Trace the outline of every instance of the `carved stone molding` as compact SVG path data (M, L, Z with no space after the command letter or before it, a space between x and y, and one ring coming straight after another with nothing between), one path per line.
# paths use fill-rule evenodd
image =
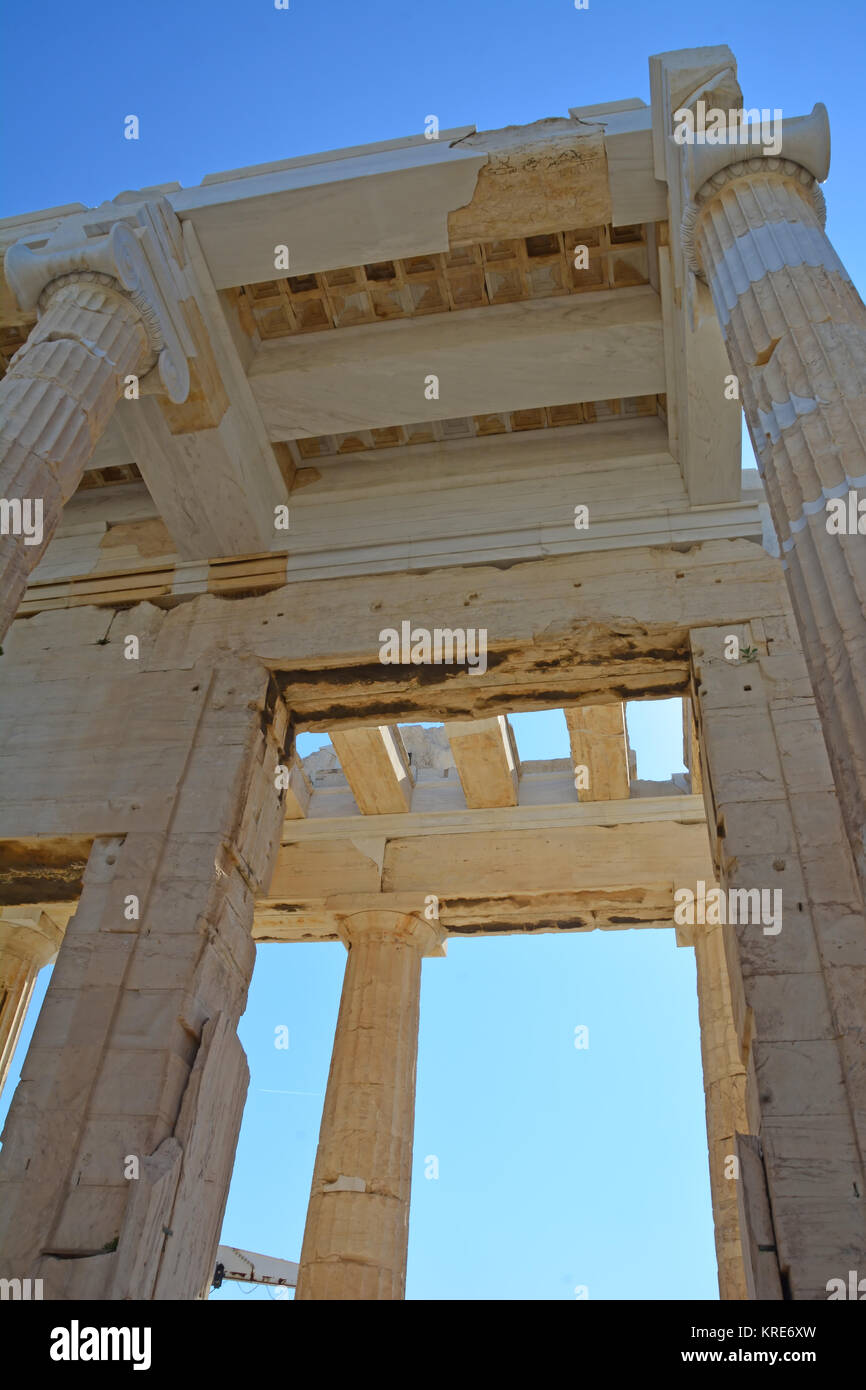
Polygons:
M698 142L684 147L684 169L686 200L681 220L680 241L687 267L701 279L705 277L695 249L695 229L703 206L729 182L752 175L771 173L795 179L809 196L822 228L826 222L826 203L819 185L828 175L830 159L830 137L827 111L823 103L816 103L808 116L784 119L779 122L777 152L767 152L763 125L740 127L727 132L729 139L712 143Z
M729 166L754 160L777 160L780 164L791 163L801 167L820 183L826 179L830 163L830 137L828 116L824 103L816 103L808 116L786 118L770 123L773 144L778 143L778 148L768 149L766 124L762 122L751 125L731 125L725 132L727 139L710 141L707 133L684 145L688 196L695 200L704 185Z
M687 267L705 283L706 275L697 254L695 242L697 225L704 207L724 186L740 178L747 178L751 175L768 172L792 178L799 183L810 200L822 228L826 225L827 212L826 201L821 187L809 170L791 160L768 156L732 162L716 172L702 184L684 210L680 231L680 241Z

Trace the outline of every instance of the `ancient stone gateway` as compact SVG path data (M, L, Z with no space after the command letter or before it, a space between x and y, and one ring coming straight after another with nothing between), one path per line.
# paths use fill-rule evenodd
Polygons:
M0 1158L0 1277L41 1278L51 1299L191 1299L207 1296L249 1074L237 1034L258 941L343 940L349 951L296 1292L299 1299L400 1299L404 1290L421 964L454 934L673 925L697 960L710 1169L722 1298L818 1299L865 1256L866 565L856 489L866 486L866 312L823 230L829 138L823 107L771 130L733 118L744 107L730 50L710 47L651 58L651 105L633 99L488 134L466 128L214 175L190 190L171 185L6 220L0 442L0 1062L7 1067L37 971L62 945L3 1136ZM679 786L637 787L630 764L623 701L681 695L689 777ZM572 746L568 764L520 766L508 712L564 707ZM342 773L314 787L294 748L298 730L328 731ZM420 738L411 758L397 725L443 720L448 742ZM741 405L761 468L740 475ZM139 1181L126 1180L126 1155L140 1158Z

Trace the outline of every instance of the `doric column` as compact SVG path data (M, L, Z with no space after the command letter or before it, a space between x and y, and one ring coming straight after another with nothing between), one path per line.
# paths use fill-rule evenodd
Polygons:
M284 797L275 787L275 769L285 756L287 714L268 673L255 662L223 655L217 670L203 664L180 673L155 671L138 674L121 722L130 788L140 788L143 775L129 703L153 710L166 739L163 763L151 773L143 828L94 840L78 907L68 926L4 1130L0 1164L0 1277L43 1277L46 1298L139 1300L204 1298L210 1284L248 1080L248 1067L235 1028L245 1005L255 954L252 926L255 895L270 879L284 813Z
M817 180L827 176L829 137L824 107L816 107L813 116L780 122L781 156L768 156L756 133L747 149L737 144L695 146L688 151L688 192L693 200L685 209L681 240L691 270L707 279L724 335L732 369L739 380L748 426L765 487L858 874L866 887L866 538L866 513L857 526L857 492L866 498L866 309L824 231L825 205ZM832 524L826 503L842 498L845 519L844 530Z
M39 907L6 907L0 911L0 1093L4 1086L38 973L57 954L64 931Z
M443 934L436 923L417 916L373 909L352 915L345 921L349 949L300 1262L296 1299L334 1300L400 1300L405 1290L422 956L442 953Z
M0 639L20 604L29 574L47 548L65 502L72 495L129 375L148 380L144 390L161 389L177 402L188 395L187 333L177 309L181 242L170 207L162 201L131 206L121 201L65 219L48 239L31 236L12 245L5 258L5 273L22 309L37 309L39 320L0 384L0 503L4 503L0 536Z

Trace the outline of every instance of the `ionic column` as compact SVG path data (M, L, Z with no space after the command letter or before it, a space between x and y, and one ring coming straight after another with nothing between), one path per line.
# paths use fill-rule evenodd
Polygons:
M414 1123L415 1084L422 956L441 953L442 934L437 923L391 911L373 910L357 913L347 920L348 955L300 1263L296 1298L330 1300L398 1300L404 1298Z
M38 973L57 954L64 931L39 907L15 907L0 909L0 1094L4 1087Z
M48 239L31 237L14 244L6 254L5 273L22 309L36 309L40 318L0 384L0 501L5 502L0 535L0 639L17 611L29 575L47 548L66 502L73 493L129 375L145 377L158 365L159 386L175 401L187 398L189 374L172 285L178 259L166 204L140 204L130 212L114 204L65 219ZM116 219L106 234L103 221L128 215L137 226Z
M707 279L723 332L732 368L739 380L750 434L763 478L850 841L861 883L866 887L866 538L857 531L857 491L866 498L866 309L824 231L825 203L814 174L823 179L830 161L825 109L818 107L812 117L783 122L782 157L765 157L761 148L707 147L690 151L691 204L683 217L682 244L692 269ZM847 532L830 532L827 500L840 497L856 522Z

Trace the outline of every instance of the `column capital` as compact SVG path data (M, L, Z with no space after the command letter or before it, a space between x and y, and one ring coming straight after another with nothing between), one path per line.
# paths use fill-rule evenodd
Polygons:
M756 157L726 165L701 185L694 200L688 203L684 210L680 230L680 242L686 267L706 283L707 277L697 249L697 228L705 207L726 185L740 179L769 174L785 177L796 185L805 200L810 203L822 231L826 225L827 209L823 191L813 175L804 167L792 161L765 157Z
M446 935L438 920L425 918L423 908L419 907L417 913L398 909L367 908L341 916L338 930L347 947L363 942L374 942L413 945L421 956L444 956Z
M830 161L830 137L827 111L823 103L817 103L808 116L760 122L747 126L736 122L742 111L731 111L732 123L723 131L698 132L683 145L683 170L685 199L680 230L680 244L687 268L701 278L706 278L696 245L696 229L704 207L730 183L751 177L773 175L793 183L806 202L810 203L822 229L826 222L826 203L820 184L827 177ZM711 144L710 135L719 135Z
M196 351L179 305L190 294L183 271L183 244L179 221L165 198L144 198L138 194L125 193L95 209L65 217L47 239L36 230L13 244L5 255L5 274L22 310L45 311L57 291L73 282L96 283L121 295L137 309L151 349L150 367L170 400L177 404L186 400L191 385L188 358Z
M41 907L23 906L0 908L0 950L3 954L16 957L38 969L50 962L59 949L64 935L63 929L44 912Z
M752 161L757 160L755 171L791 172L782 166L795 165L820 184L827 178L830 164L830 135L828 114L825 105L819 101L808 115L782 119L780 113L749 111L739 107L722 113L728 120L724 129L695 130L690 136L687 131L684 143L688 195L697 202L707 195L706 184L714 184L716 177L731 166L749 166L728 177L738 176L751 171ZM747 125L741 118L748 114L767 117ZM728 180L723 178L715 187Z

